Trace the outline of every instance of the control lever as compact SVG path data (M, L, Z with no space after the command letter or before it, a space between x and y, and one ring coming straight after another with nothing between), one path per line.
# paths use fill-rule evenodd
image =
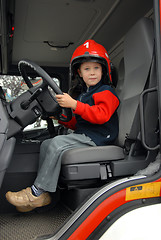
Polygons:
M36 99L42 91L42 88L40 88L36 90L31 96L28 100L22 102L21 105L22 109L26 110L28 108L32 101Z

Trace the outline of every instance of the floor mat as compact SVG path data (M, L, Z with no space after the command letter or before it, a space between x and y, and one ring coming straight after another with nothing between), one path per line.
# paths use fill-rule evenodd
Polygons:
M24 214L20 213L8 214L1 214L0 217L0 239L3 240L29 240L36 239L38 236L51 234L56 231L57 228L60 227L67 218L71 213L68 209L63 206L63 205L60 204L49 210L35 211L30 213Z

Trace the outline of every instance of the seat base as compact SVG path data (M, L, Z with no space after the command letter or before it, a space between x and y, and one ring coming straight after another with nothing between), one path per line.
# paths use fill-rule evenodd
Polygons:
M120 147L112 145L108 145L110 146L90 147L84 148L80 148L68 150L63 153L62 160L62 164L61 177L64 179L69 181L74 180L94 179L98 179L105 180L112 176L111 173L110 166L110 162L113 161L118 160L123 160L124 156L123 149Z

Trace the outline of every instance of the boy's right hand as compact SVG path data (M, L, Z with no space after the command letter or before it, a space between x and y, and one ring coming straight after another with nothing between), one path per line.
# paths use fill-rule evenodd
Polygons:
M67 93L63 93L61 96L61 94L57 94L56 97L56 99L58 103L61 107L69 108L73 108L71 109L75 110L77 105L77 101L74 99L68 94Z

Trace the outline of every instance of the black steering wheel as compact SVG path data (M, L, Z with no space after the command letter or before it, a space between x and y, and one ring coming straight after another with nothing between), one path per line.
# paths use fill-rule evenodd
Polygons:
M28 77L26 70L27 67L29 67L35 71L41 78L42 76L43 82L40 87L40 88L44 89L47 85L51 87L53 91L57 94L63 94L63 93L56 83L53 80L40 66L33 62L29 60L22 60L18 63L18 67L21 74L24 80L29 88L32 88L33 86L29 78ZM65 122L70 121L72 117L72 112L70 108L63 108L59 107L61 110L57 116L56 114L57 119ZM53 96L55 103L56 101L56 100L53 95L52 98Z

